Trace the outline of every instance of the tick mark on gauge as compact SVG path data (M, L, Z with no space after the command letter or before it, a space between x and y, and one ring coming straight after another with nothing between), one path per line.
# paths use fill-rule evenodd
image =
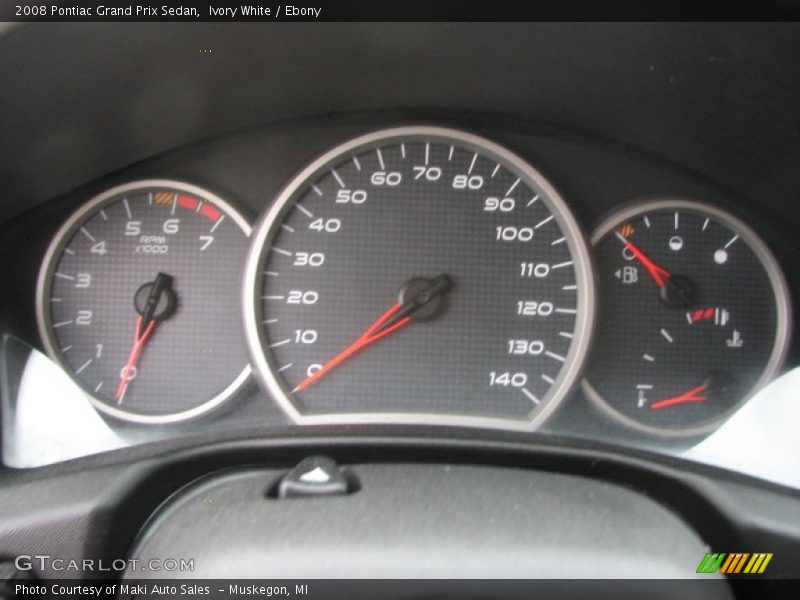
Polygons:
M104 210L101 209L99 212L100 215L103 220L107 222L108 218ZM152 205L152 196L151 194L150 202Z
M81 227L80 230L91 242L96 242L96 238L84 227Z
M74 255L75 253L76 252L68 248L66 248L65 247L64 252L69 255Z
M424 160L426 167L429 163L430 149L430 143L426 143L425 146L425 155Z
M76 280L74 276L67 275L62 273L57 272L56 271L55 276L66 280L72 281Z
M102 380L94 389L94 393L98 393L102 387L104 383Z
M559 336L569 339L571 339L573 338L573 334L569 332L562 332L564 331L558 333Z
M531 206L539 200L539 196L538 194L534 196L527 202L526 206L529 207Z
M537 397L524 387L520 389L524 395L533 402L533 403L539 405L540 401Z
M345 188L345 183L341 177L335 169L332 169L331 172L334 177L341 188Z
M282 223L281 226L283 229L291 233L292 233L296 230L294 228L284 223Z
M550 216L544 219L538 223L534 226L534 229L537 229L543 226L548 223L554 219L554 215L550 215Z
M60 350L62 353L66 353L67 352L73 348L73 345L69 345L65 347L60 349Z
M90 365L93 361L93 359L90 359L87 361L77 369L76 368L75 374L79 374Z
M70 321L66 321L54 324L53 327L53 328L57 328L72 324L73 322L74 324L74 320L68 320Z
M679 213L676 211L674 215L674 228L676 231L679 227Z
M545 374L543 374L542 373L541 378L549 384L553 384L555 380L551 377Z
M448 158L448 162L452 161L453 153L454 155L454 146L451 145L449 149Z
M564 362L566 358L549 350L545 352L546 355L560 362Z
M476 152L473 157L468 170L468 174L471 174L474 168L478 155ZM451 155L452 153L452 145L451 147Z
M500 168L500 164L497 164L493 171L492 172L490 177L493 178L495 177Z
M573 261L564 261L566 262L559 263L551 267L551 270L553 270L573 265Z
M674 340L672 336L668 333L666 329L662 328L660 331L661 335L670 343L673 343Z
M376 153L380 166L381 170L385 170L385 164L383 156L380 148L376 148Z
M646 353L644 353L642 358L645 360L650 362L654 362L655 358L650 355Z
M362 170L361 165L357 157L353 157L353 162L357 170L360 171Z
M556 313L569 314L577 314L577 309L565 308L556 308L555 311Z
M264 272L266 275L275 277L279 276L279 272L273 271L271 271L267 270L269 271L264 271Z
M518 177L515 182L510 186L510 188L506 191L505 196L507 196L516 188L520 181Z
M571 284L573 285L568 285L562 286L562 290L569 291L575 290L577 289L577 285L575 284Z
M314 214L306 208L299 204L295 204L296 208L305 214L307 217L312 218L314 217Z
M705 231L710 221L710 218L706 218L701 228L702 231Z
M561 237L551 242L551 246L559 245L560 244L566 241L564 237Z
M225 218L226 214L222 214L216 221L209 231L209 233L213 233L215 231Z
M282 295L266 295L261 297L263 298L261 299L270 300L282 300L286 297Z
M644 216L643 218L643 222L644 222L646 227L649 228L651 227L651 224L649 219L648 216Z
M289 363L277 369L277 372L282 372L292 367L293 365L293 363Z
M271 250L272 250L280 254L288 256L291 256L292 254L291 252L281 248L272 245Z
M280 320L277 318L271 318L263 321L264 324L272 324L277 322Z
M401 150L401 155L402 159L405 159L406 157L406 150L404 142L403 144L402 142L400 146Z
M291 342L291 338L287 338L287 339L277 342L274 343L269 345L269 348L273 348L284 345Z
M126 212L127 215L129 219L132 218L132 215L129 203L127 198L123 198L123 204L125 208Z
M734 235L734 237L725 244L724 248L726 249L729 247L739 239L739 235L737 234L738 235Z
M313 191L319 196L321 196L324 194L323 193L320 188L316 185L315 184L311 186ZM300 206L298 203L297 207L300 208Z

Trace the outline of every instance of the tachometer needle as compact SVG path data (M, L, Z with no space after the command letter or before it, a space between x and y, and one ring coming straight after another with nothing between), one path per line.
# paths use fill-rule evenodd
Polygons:
M664 286L666 282L672 275L668 271L654 262L648 257L634 244L620 233L615 231L616 235L625 245L642 265L647 269L655 283L660 287Z
M134 306L139 314L136 322L134 334L134 343L125 366L122 370L115 398L118 404L122 402L129 383L133 378L138 360L148 340L152 334L157 322L169 317L175 312L176 298L172 286L172 277L164 273L158 273L154 281L141 286L134 296Z
M132 378L131 373L135 366L147 341L151 335L156 325L156 321L153 320L142 330L144 318L140 315L136 322L134 338L134 343L126 364L121 373L119 384L114 398L120 403L123 399L129 382Z
M365 332L356 340L333 358L324 364L321 368L304 379L294 388L293 393L304 389L315 383L333 369L362 349L398 330L411 322L414 314L432 301L446 293L453 285L451 279L446 275L442 274L434 278L422 289L417 291L413 297L402 304L398 303L394 305L369 326Z
M676 405L691 402L701 402L707 400L707 396L703 395L707 388L708 387L704 384L691 389L684 393L652 403L649 407L653 410L657 410Z

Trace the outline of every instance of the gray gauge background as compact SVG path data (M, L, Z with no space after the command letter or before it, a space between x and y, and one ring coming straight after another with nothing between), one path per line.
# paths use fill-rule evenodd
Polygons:
M334 148L297 175L256 226L245 275L245 319L250 351L259 377L287 413L300 424L369 422L453 424L526 430L538 426L556 407L577 379L588 347L594 313L594 294L591 263L582 234L561 197L542 175L514 154L492 142L460 131L434 127L406 127L371 133ZM306 390L291 394L310 364L322 364L356 339L375 319L397 301L400 286L413 277L432 277L446 272L455 282L442 313L430 322L414 323L369 347ZM543 339L547 352L536 356L508 355L508 339ZM549 317L516 317L517 301L550 301L556 309ZM530 227L536 231L530 242L496 242L496 226ZM491 371L527 374L525 386L488 386ZM519 276L523 261L559 265L545 278ZM452 189L455 174L483 176L485 183L481 190ZM484 211L486 197L516 198L514 211ZM374 184L371 178L375 172L401 172L403 182L395 186ZM341 190L366 190L368 197L363 204L335 202ZM290 291L318 293L318 300L312 305L286 304ZM321 267L295 266L299 252L325 254ZM311 231L310 224L320 219L341 221L337 232ZM319 333L313 345L285 341L308 328ZM442 177L431 182L412 167L440 167Z
M774 257L756 233L739 219L709 204L679 199L641 201L608 217L591 236L597 266L600 303L594 347L585 374L584 389L591 400L608 416L634 429L662 436L695 435L712 431L777 373L789 348L790 305L787 285ZM672 273L690 277L697 289L697 303L686 309L667 308L658 298L657 288L642 263L622 257L623 244L613 233L626 223L635 230L629 237L649 258ZM730 384L729 394L655 410L648 410L650 404L697 387L710 372L724 373ZM706 308L724 309L726 314L717 324L713 318L689 324L687 314ZM620 270L633 267L639 270L637 283L623 283ZM742 347L730 348L726 345L736 331ZM646 400L640 408L637 385L651 386L641 392ZM674 235L682 241L677 251L669 244Z
M37 289L37 308L40 333L47 352L87 391L94 406L105 414L132 422L157 424L183 420L205 413L225 401L244 383L250 372L240 319L241 267L246 254L251 226L229 203L200 187L170 180L144 180L115 187L86 203L59 229L44 258ZM132 348L137 315L132 300L140 285L152 281L160 271L172 275L178 302L175 314L157 325L140 358L136 377L130 381L121 404L114 398L122 369ZM180 194L200 201L195 210L178 204ZM167 247L167 253L144 254L138 251L149 245ZM165 223L178 218L178 232L165 233ZM90 248L101 241L106 243L106 254L91 253ZM125 235L129 222L138 222L139 235ZM79 311L92 312L87 325L78 324ZM160 204L154 199L159 191L169 195L170 203ZM81 286L78 273L90 274L90 286ZM163 236L164 240L146 242L141 236ZM97 345L103 344L98 358Z

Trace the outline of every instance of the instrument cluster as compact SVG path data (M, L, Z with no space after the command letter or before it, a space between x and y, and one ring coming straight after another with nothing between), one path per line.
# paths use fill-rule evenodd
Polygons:
M41 260L36 289L36 317L42 348L81 389L88 402L112 428L201 427L259 403L275 406L291 425L447 425L527 432L566 429L572 412L592 415L603 428L659 443L711 433L780 372L787 358L794 323L789 285L770 245L742 215L710 198L656 192L642 198L619 197L594 225L575 211L568 180L552 176L532 155L486 135L440 126L404 125L350 136L303 166L278 194L245 201L220 191L211 172L203 184L182 177L130 178L79 202L52 236Z

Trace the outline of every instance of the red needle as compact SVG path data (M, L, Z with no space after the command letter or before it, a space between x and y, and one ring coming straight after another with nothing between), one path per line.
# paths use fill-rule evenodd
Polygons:
M658 401L650 405L652 410L657 410L671 406L689 402L698 402L705 401L708 397L699 395L706 390L706 385L700 385L682 394Z
M135 325L134 343L127 362L121 373L120 381L116 392L115 399L119 402L123 397L130 379L129 375L134 368L145 345L152 333L156 324L155 320L151 321L144 331L140 333L142 321L142 316L139 316Z
M310 375L301 381L293 391L303 390L317 381L332 369L346 360L360 350L408 324L411 320L411 316L406 316L390 326L376 333L384 323L385 323L403 306L400 304L395 304L372 324L358 339L333 358L323 365L321 369Z
M626 238L617 232L616 232L621 241L625 244L626 248L630 250L637 259L646 267L656 284L660 287L664 286L666 280L670 278L671 274L665 269L655 263L642 252L639 248Z

